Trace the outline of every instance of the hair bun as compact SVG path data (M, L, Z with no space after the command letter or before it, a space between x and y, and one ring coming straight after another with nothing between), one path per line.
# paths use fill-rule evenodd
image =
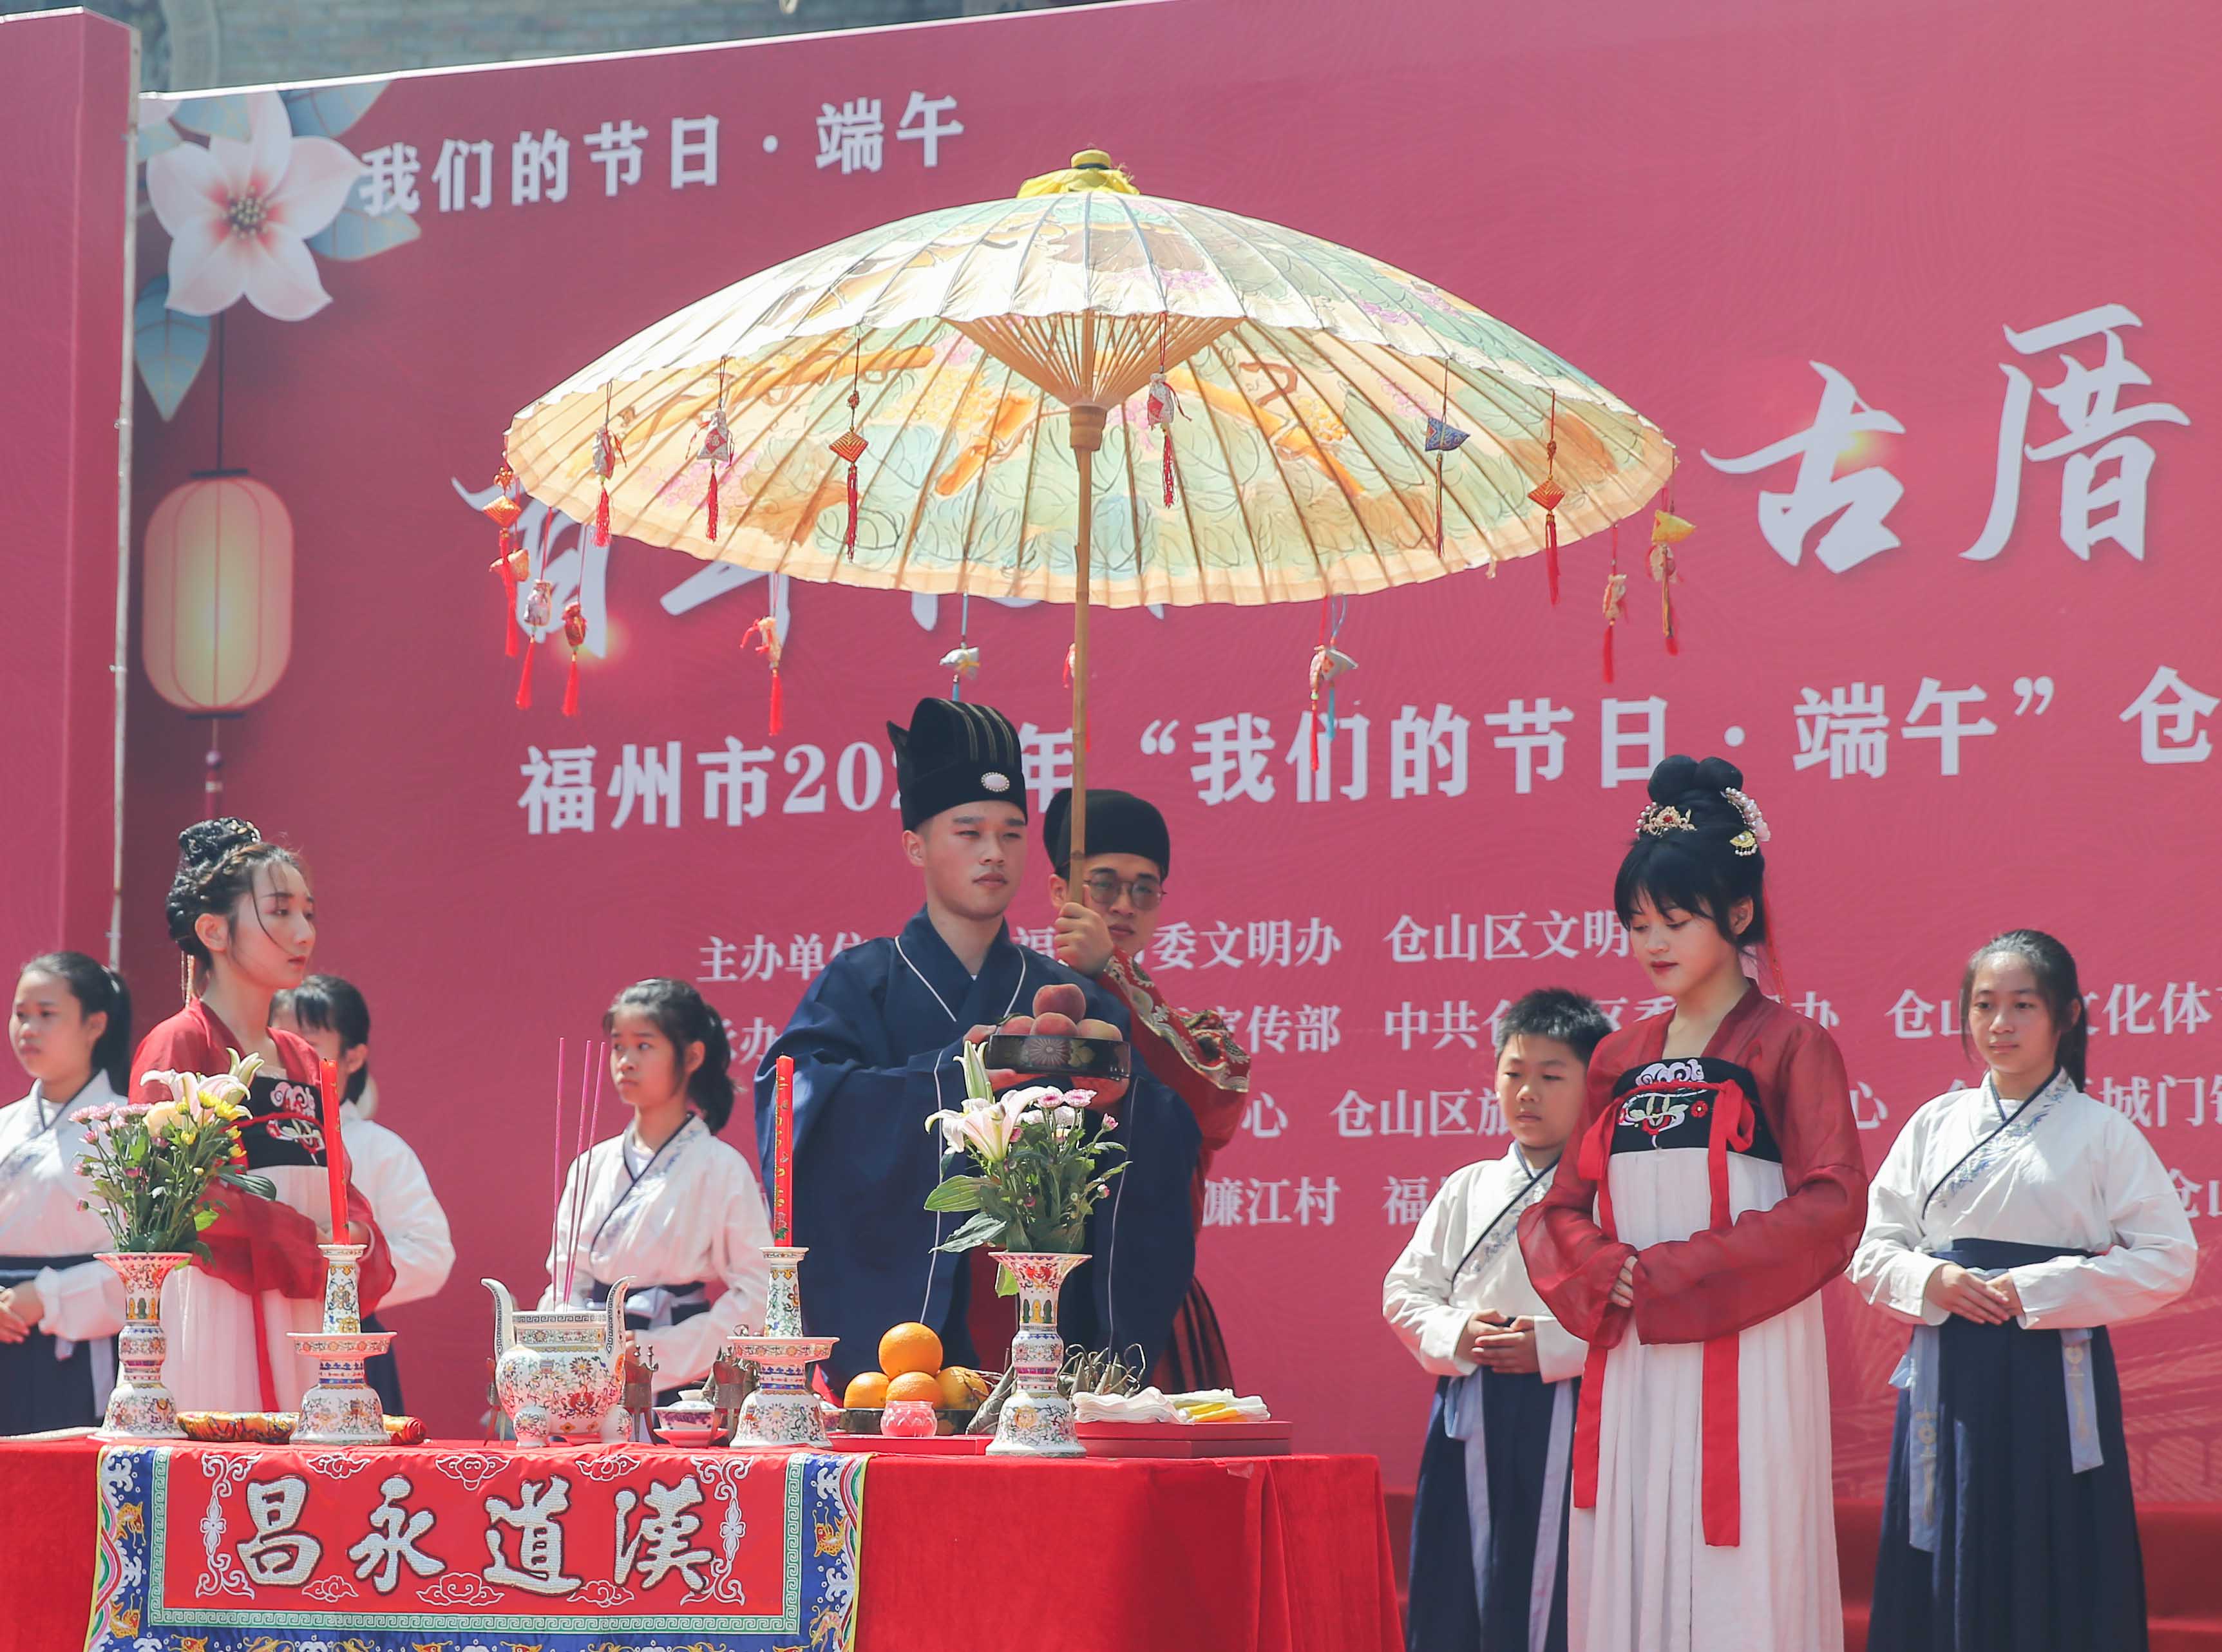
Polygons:
M1689 757L1678 754L1666 757L1654 769L1649 779L1648 791L1652 801L1664 805L1678 803L1692 792L1699 789L1699 765Z
M1708 756L1695 765L1693 789L1717 792L1742 788L1744 777L1741 769L1725 758Z
M192 866L213 865L235 851L260 841L260 835L253 824L237 817L224 817L193 823L179 834L179 844L182 861Z

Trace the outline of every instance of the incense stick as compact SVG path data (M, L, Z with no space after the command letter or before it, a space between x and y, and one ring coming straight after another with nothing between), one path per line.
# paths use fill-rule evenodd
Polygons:
M581 1085L574 1164L578 1166L579 1182L577 1195L572 1202L571 1228L566 1250L566 1282L563 1294L565 1304L569 1306L576 1277L576 1253L583 1225L583 1211L588 1189L590 1166L582 1163L587 1148L587 1084L593 1061L593 1040L587 1040L582 1054Z
M562 1226L563 1194L565 1186L565 1165L562 1156L563 1093L562 1076L566 1061L566 1040L559 1034L557 1067L555 1096L555 1136L551 1156L554 1166L554 1190L551 1208L549 1284L552 1290L559 1279L562 1263L555 1250Z

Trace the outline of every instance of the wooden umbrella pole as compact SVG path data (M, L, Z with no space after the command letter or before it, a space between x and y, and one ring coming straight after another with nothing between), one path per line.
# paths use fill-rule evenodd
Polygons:
M1077 884L1085 855L1087 807L1086 770L1088 743L1087 697L1089 676L1089 629L1091 577L1092 501L1092 461L1102 441L1107 411L1100 406L1074 405L1070 410L1070 443L1075 455L1078 483L1079 513L1076 543L1073 666L1072 763L1068 883Z

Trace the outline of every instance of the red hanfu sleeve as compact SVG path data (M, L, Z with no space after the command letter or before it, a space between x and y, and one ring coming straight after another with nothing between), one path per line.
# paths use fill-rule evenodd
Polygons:
M1130 1040L1144 1065L1187 1104L1199 1125L1201 1142L1191 1187L1192 1219L1200 1232L1206 1180L1215 1155L1233 1140L1248 1102L1247 1085L1250 1057L1215 1011L1182 1012L1171 1006L1146 970L1122 952L1115 952L1100 979L1125 1002L1130 1012Z
M1643 1030L1640 1026L1612 1034L1598 1046L1588 1067L1587 1093L1580 1128L1561 1154L1547 1194L1522 1214L1519 1222L1520 1246L1531 1282L1561 1325L1595 1348L1616 1347L1625 1333L1629 1310L1611 1304L1610 1293L1625 1262L1636 1251L1607 1234L1595 1214L1605 1163L1591 1145L1605 1134L1597 1123L1613 1111L1613 1084L1634 1059L1630 1054Z
M1635 1278L1634 1319L1645 1344L1704 1341L1729 1335L1780 1313L1810 1296L1849 1265L1866 1222L1867 1181L1841 1055L1832 1038L1820 1027L1779 1008L1758 1034L1761 1046L1747 1063L1763 1088L1760 1099L1781 1152L1786 1195L1768 1209L1746 1211L1724 1231L1697 1233L1687 1240L1655 1244L1640 1252Z

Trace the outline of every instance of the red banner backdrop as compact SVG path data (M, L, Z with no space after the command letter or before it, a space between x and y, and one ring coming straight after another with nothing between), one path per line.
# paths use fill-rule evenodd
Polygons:
M1244 1382L1300 1422L1308 1448L1378 1451L1392 1484L1411 1475L1425 1385L1378 1322L1379 1276L1446 1171L1504 1146L1488 1095L1492 1018L1527 987L1567 983L1630 1017L1648 1008L1608 897L1651 761L1669 750L1729 754L1768 814L1788 995L1843 1044L1873 1159L1920 1102L1968 1075L1954 1010L1961 962L1991 932L2034 923L2071 944L2093 994L2094 1090L2146 1127L2206 1234L2222 1214L2222 1042L2206 869L2217 785L2217 575L2194 480L2222 354L2206 225L2222 116L2199 65L2222 51L2222 16L2170 0L1910 12L1713 1L1492 15L1428 0L1373 9L1174 0L842 37L430 75L294 93L259 141L292 144L305 203L334 144L363 167L346 211L207 328L142 297L141 344L171 419L140 399L140 522L201 469L243 468L291 517L292 658L273 689L225 727L225 805L307 851L324 921L318 964L360 981L375 1009L381 1115L417 1145L455 1222L458 1274L437 1300L393 1315L410 1394L438 1431L475 1426L490 1332L480 1274L537 1287L556 1167L548 1116L556 1037L584 1038L618 987L651 972L698 980L755 1052L833 949L901 923L918 895L901 857L882 719L948 686L938 660L963 635L983 650L976 694L1028 725L1037 802L1067 762L1064 612L770 583L531 515L589 619L581 715L561 717L559 648L520 713L480 501L511 411L612 342L699 294L839 235L934 205L1001 195L1086 143L1107 144L1152 192L1228 207L1353 243L1469 297L1563 352L1655 418L1681 447L1680 656L1666 655L1638 547L1615 686L1598 680L1604 542L1571 547L1562 606L1528 563L1353 604L1332 753L1315 775L1302 727L1315 612L1183 610L1098 619L1094 776L1158 800L1179 846L1154 968L1174 995L1227 1008L1259 1056L1248 1126L1213 1170L1201 1259ZM2188 1300L2121 1339L2138 1476L2148 1497L2222 1496L2213 1272ZM200 811L204 737L142 683L133 705L128 956L151 1013L175 969L157 920L177 827ZM1899 1333L1831 1287L1840 1489L1877 1492ZM248 97L149 105L143 148L244 141L270 105ZM229 289L176 202L179 247L148 217L141 270L200 303ZM786 612L786 731L765 734L766 674L747 629L775 600ZM1038 860L1013 918L1046 924Z

